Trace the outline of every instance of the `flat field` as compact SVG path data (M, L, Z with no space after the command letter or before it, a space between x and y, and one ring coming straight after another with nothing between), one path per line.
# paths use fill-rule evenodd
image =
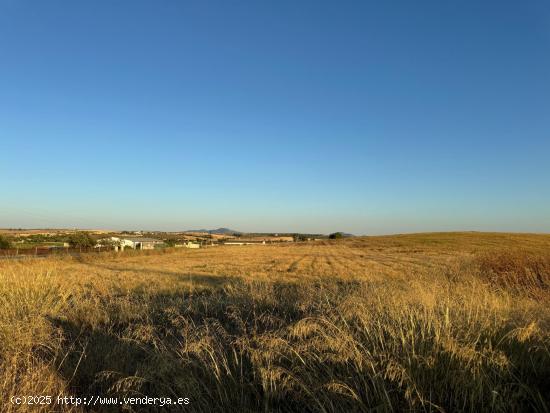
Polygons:
M255 412L259 411L334 412L391 411L549 411L550 398L550 235L481 233L434 233L275 245L224 246L193 250L185 249L16 261L0 260L0 412L134 411ZM82 406L55 403L57 396L83 397L151 397L190 398L187 406L106 405ZM30 405L10 403L12 396L52 396L54 404Z

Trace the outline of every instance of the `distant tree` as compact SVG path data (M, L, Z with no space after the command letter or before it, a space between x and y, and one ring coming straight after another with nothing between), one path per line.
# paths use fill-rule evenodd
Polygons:
M174 247L179 240L175 238L170 238L165 240L164 239L164 243L169 247Z
M10 242L5 238L1 236L0 237L0 249L6 249L10 248Z
M74 232L76 233L70 235L68 239L68 243L73 247L91 247L95 246L96 243L94 239L86 232Z
M339 239L343 238L343 233L341 232L335 232L337 233L333 233L329 235L329 239Z
M117 241L110 239L112 238L104 238L97 240L97 244L98 244L103 247L110 247L119 246L120 242L121 241Z

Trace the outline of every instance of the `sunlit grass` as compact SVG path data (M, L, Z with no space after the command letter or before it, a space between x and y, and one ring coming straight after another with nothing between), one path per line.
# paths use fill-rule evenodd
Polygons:
M135 395L191 397L190 411L316 411L325 412L426 410L431 411L545 411L549 410L550 362L549 236L463 233L396 236L278 246L219 247L209 249L57 259L0 262L0 410L9 412L30 410L6 402L11 395L31 394L64 395ZM58 405L57 411L70 411L71 407Z

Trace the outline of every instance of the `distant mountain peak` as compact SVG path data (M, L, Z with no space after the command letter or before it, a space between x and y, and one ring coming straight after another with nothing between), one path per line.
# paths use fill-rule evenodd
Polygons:
M233 230L228 228L222 227L223 228L219 228L212 230L208 231L209 233L214 234L224 234L222 235L228 234L226 235L233 234L241 234L241 232L239 231Z
M215 229L207 229L189 230L185 232L201 232L218 235L227 235L242 234L240 233L242 232L223 227Z

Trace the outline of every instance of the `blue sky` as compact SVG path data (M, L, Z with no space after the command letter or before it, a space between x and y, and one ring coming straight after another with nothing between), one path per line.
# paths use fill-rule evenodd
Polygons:
M0 227L68 227L178 230L199 227L226 226L245 231L347 232L369 234L423 231L472 230L550 232L550 4L546 1L348 1L342 2L308 1L60 1L0 0Z

